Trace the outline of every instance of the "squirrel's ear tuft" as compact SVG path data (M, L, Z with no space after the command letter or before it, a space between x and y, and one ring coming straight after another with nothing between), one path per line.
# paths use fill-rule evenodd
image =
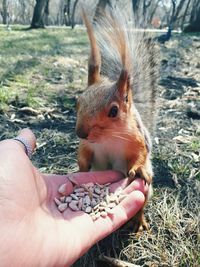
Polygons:
M82 8L82 17L87 30L88 35L90 43L91 50L88 65L88 85L91 85L99 81L100 79L100 75L101 57L100 52L94 33L91 22L88 19L84 10Z
M127 97L127 93L130 88L130 76L127 70L125 69L124 68L121 72L120 76L117 83L117 89L120 97L122 98Z

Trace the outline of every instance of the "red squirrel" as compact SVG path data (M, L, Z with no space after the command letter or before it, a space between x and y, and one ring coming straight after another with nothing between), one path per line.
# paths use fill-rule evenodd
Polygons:
M145 40L144 33L130 28L130 20L126 18L124 13L111 10L111 12L105 12L93 26L83 10L83 18L89 38L91 50L88 65L88 85L86 89L79 97L77 101L77 110L76 133L80 139L78 154L78 160L79 170L84 172L92 170L104 170L111 169L116 170L133 179L137 176L142 178L151 186L153 173L150 156L151 150L151 140L149 132L144 124L152 125L153 115L155 107L156 65L154 50L154 46L150 39ZM135 217L134 228L136 232L140 227L147 228L147 226L142 209Z

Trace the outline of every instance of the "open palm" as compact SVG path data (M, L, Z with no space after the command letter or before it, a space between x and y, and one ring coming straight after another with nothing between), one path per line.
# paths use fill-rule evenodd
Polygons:
M136 180L127 187L128 179L123 179L120 173L111 171L90 173L78 173L66 176L52 175L43 175L34 167L24 152L23 147L15 141L11 140L0 142L0 246L0 261L3 267L12 266L16 267L31 266L43 267L46 266L69 266L88 250L94 244L118 228L136 213L140 209L144 202L144 196L142 192L147 191L142 180ZM114 214L110 215L105 218L100 218L94 222L89 215L81 211L74 212L69 209L62 213L59 212L54 202L54 197L58 196L57 190L60 184L67 183L67 188L69 195L73 190L73 185L72 180L76 183L80 184L92 181L103 184L111 181L111 191L115 191L118 187L122 187L128 195L119 205L114 208Z

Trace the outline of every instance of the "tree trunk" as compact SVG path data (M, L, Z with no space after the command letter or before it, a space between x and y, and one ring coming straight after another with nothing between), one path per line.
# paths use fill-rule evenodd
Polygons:
M187 14L190 4L191 0L188 0L185 10L183 14L182 20L181 23L181 29L184 30L184 25Z
M176 23L179 18L179 16L185 4L185 1L187 0L180 0L180 1L177 7L176 6L176 0L175 3L175 9L177 10L174 10L174 13L172 17L171 22L170 24L174 26L171 27L175 28L174 27Z
M71 19L71 24L72 30L75 26L75 14L76 8L78 1L79 0L75 0L73 7Z
M147 15L147 10L151 4L151 0L149 0L149 3L147 0L143 0L143 19L146 23Z
M48 26L49 24L49 0L47 0L44 12L44 20L43 18L44 24Z
M2 9L1 13L3 21L3 25L4 23L6 26L7 22L8 13L7 10L7 0L3 0L2 5Z
M132 0L132 3L133 11L136 15L139 9L139 0Z
M200 32L200 2L199 0L195 3L194 1L194 5L192 11L190 20L189 25L190 26L188 26L183 30L186 32Z
M149 20L149 23L152 23L153 17L158 7L158 5L161 0L157 0L157 2L156 2L154 7L151 12Z
M170 21L168 21L168 24L173 27L174 27L175 18L176 4L176 0L171 0L172 6L172 11Z
M71 24L70 10L71 0L67 0L67 4L65 4L64 9L64 18L65 24L66 26L70 26Z
M19 0L19 3L21 7L20 10L20 16L21 20L20 18L22 24L25 24L26 18L25 17L26 11L26 7L25 0Z
M31 24L31 27L29 28L35 28L35 29L39 28L43 28L45 27L44 22L44 16L46 7L48 3L48 0L36 0L36 4L34 8L33 16Z
M99 0L97 5L96 7L95 14L93 20L94 22L98 20L98 17L101 17L103 12L105 11L107 5L111 6L111 0Z

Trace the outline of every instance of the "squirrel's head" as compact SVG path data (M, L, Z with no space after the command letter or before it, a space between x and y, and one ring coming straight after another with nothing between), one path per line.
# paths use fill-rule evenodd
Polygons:
M91 142L100 142L101 136L108 137L121 129L126 129L127 124L128 126L127 120L130 120L130 115L132 104L132 92L130 86L130 81L128 73L125 69L124 71L123 69L117 82L112 82L105 78L101 78L100 80L96 81L88 86L84 93L78 98L77 103L77 111L76 134L81 138L86 139Z
M91 50L88 65L88 86L84 93L79 98L77 102L77 113L76 132L79 137L89 140L91 142L98 142L101 136L105 137L114 134L114 130L116 132L126 128L128 124L126 119L130 119L129 113L131 112L132 102L132 94L130 82L129 67L129 63L126 44L123 32L118 30L119 48L119 53L121 57L122 69L117 80L112 82L104 77L102 77L100 73L101 65L101 54L93 30L92 26L83 10L83 17L87 30L90 42L90 46Z

